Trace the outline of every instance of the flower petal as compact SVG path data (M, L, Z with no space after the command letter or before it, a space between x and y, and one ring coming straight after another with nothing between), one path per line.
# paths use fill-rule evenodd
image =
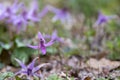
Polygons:
M34 60L33 58L33 61L26 67L32 70L34 67L35 61L40 57L36 57Z
M43 63L45 64L41 64L34 68L33 69L32 73L34 73L38 71L41 67L48 65L51 65L48 63Z
M52 38L50 39L54 40L58 37L57 34L57 30L54 30L53 34L52 32Z
M48 10L56 14L58 14L60 11L60 9L58 9L50 5L47 5Z
M28 20L30 20L36 22L40 21L39 15L38 12L38 7L39 9L38 4L38 0L33 0L31 4L31 9L29 11L27 16Z
M22 74L27 74L27 72L25 71L19 70L21 71L16 72L15 75Z
M38 34L38 38L43 41L44 41L45 44L45 40L43 36L39 31Z
M18 4L18 0L15 0L12 6L11 7L12 12L15 13L17 12L19 8L20 8L25 4L21 3Z
M41 46L41 51L43 55L46 54L46 47L45 46Z
M35 76L40 78L42 78L42 75L37 73L34 73L34 77ZM42 80L43 79L41 79L41 80Z
M35 49L39 49L39 46L38 46L26 45L29 47Z
M45 16L48 12L48 8L46 7L40 12L39 17L41 18Z
M104 15L100 12L99 11L97 22L96 20L95 25L101 25L102 23L106 23L108 20L107 16Z
M52 34L51 39L46 45L45 43L46 48L47 46L51 46L53 43L54 45L54 43L57 39L58 38L57 33L57 32L55 29L53 33Z
M55 41L51 40L46 44L45 43L45 47L53 45Z
M24 63L19 60L20 59L15 58L15 59L22 68L25 69L27 68Z
M52 22L55 22L60 19L59 15L55 15L52 19Z

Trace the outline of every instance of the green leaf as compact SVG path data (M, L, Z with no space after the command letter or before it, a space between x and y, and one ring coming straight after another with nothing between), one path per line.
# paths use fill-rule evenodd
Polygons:
M75 55L80 54L80 50L76 48L72 49L70 49L68 48L68 50L64 51L65 55L68 56L74 55L77 54ZM66 49L67 49L67 48L66 48Z
M24 42L23 44L19 39L16 39L15 41L17 45L17 47L25 47L26 46Z
M10 43L5 44L1 45L1 47L7 50L11 48L12 46L12 44Z
M0 80L6 80L4 79L8 78L14 77L14 74L11 72L3 72L5 73L0 73Z
M47 50L48 53L53 54L57 53L57 49L54 47L48 47Z
M46 80L64 80L61 78L59 78L59 76L55 74L53 74L49 76Z
M1 54L3 49L4 48L0 47L0 56Z
M120 56L119 52L114 51L114 52L108 55L108 58L114 60L120 60Z
M114 47L113 42L109 41L107 41L106 44L107 47L112 50Z
M89 31L85 32L85 34L87 37L94 36L95 35L95 31L91 29Z
M14 78L17 80L23 80L17 76Z
M29 54L25 52L28 52L26 51L25 50L21 48L18 48L14 50L11 56L11 61L13 65L18 66L20 65L15 61L15 58L20 59L23 63L27 63L29 59Z
M120 80L120 77L118 77L114 80Z
M99 80L108 80L110 79L101 78L96 79Z
M2 63L0 63L0 69L2 69L5 65Z

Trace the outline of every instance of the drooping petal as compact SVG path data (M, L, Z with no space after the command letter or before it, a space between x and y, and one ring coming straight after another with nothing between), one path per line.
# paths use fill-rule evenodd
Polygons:
M19 70L21 71L16 72L15 75L21 74L25 74L26 76L27 72L25 71Z
M41 48L41 51L43 55L46 54L46 47L47 46L43 45L39 48Z
M63 42L63 39L59 37L58 38L57 31L58 30L54 30L54 33L53 31L51 41L56 42L54 41Z
M51 37L51 35L47 35L49 34L45 35L44 36L45 39L50 39Z
M51 36L51 40L47 43L43 45L47 46L45 47L53 45L57 38L57 37L56 33L52 33L54 34Z
M47 47L53 45L55 41L50 41L44 45Z
M38 12L38 7L39 9L38 4L38 0L33 0L31 6L30 10L28 11L28 15L27 16L28 20L35 22L41 21L40 20Z
M59 20L61 21L61 23L65 25L66 23L67 25L71 24L72 20L71 22L72 18L70 14L66 8L64 8L55 13L55 15L52 19L52 22L55 22Z
M60 11L61 10L50 5L47 5L48 10L56 14L58 14Z
M51 40L47 43L45 44L46 48L48 46L50 46L54 44L54 42L58 41L59 42L63 42L63 40L62 39L58 37L57 32L57 30L54 30L53 34L52 32Z
M106 16L108 20L115 19L119 18L118 17L117 15L108 15L110 16Z
M6 18L6 13L7 15L6 8L4 5L0 4L0 20L2 20Z
M27 69L27 68L24 63L20 61L20 60L15 58L15 59L22 68L23 69Z
M34 67L35 61L40 57L37 57L26 67L32 70Z
M27 45L29 47L35 49L39 49L39 46Z
M45 16L48 12L48 8L46 6L39 14L40 19L41 18Z
M19 32L20 31L25 31L28 24L27 22L22 15L17 15L19 16L12 16L11 19L7 20L7 23L11 23L12 21L13 26L15 26L17 31Z
M43 36L40 32L38 32L38 36L39 40L44 42L45 44L45 40Z
M29 11L27 16L28 20L35 22L36 22L40 21L40 17L39 19L37 12L33 10L31 10Z
M55 22L60 19L59 15L55 15L52 19L52 22Z
M53 34L52 32L52 38L50 39L54 40L58 37L57 34L57 30L54 30Z
M34 0L32 1L30 7L31 5L31 10L38 10L39 7L38 0Z
M44 66L49 65L49 63L43 63L45 64L41 64L34 68L32 72L33 73L38 72L36 71L40 70L40 68L42 68Z
M104 23L108 22L109 19L106 17L108 16L106 16L100 12L99 11L97 22L96 20L95 25L100 25Z
M41 78L42 78L42 75L37 73L34 73L34 76Z
M19 9L20 8L25 4L21 3L18 3L18 0L15 0L12 6L11 5L11 9L12 13L16 13Z

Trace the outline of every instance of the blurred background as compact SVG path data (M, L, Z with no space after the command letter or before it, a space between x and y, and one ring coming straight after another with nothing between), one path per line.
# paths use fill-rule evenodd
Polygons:
M70 14L71 16L71 22L68 24L62 24L59 20L53 23L52 21L51 21L54 15L53 13L48 13L43 17L39 23L34 23L36 24L30 23L31 24L27 27L26 31L22 31L18 34L7 29L6 28L7 25L2 23L0 25L0 44L1 42L0 49L0 64L5 64L3 63L9 64L12 62L13 66L17 64L14 62L14 58L16 57L27 63L32 56L33 55L41 55L41 52L40 54L36 51L29 48L25 46L26 42L28 44L34 44L34 46L37 42L36 37L37 39L37 32L40 31L41 33L48 34L52 34L52 32L56 29L58 32L59 37L63 38L65 42L61 44L57 43L47 49L47 55L53 55L57 53L60 53L65 56L77 55L88 56L96 56L101 55L102 57L106 57L113 60L120 60L120 17L119 19L120 13L120 0L38 0L39 4L39 11L41 11L48 5L54 6L56 8L61 9L66 8ZM96 47L92 47L93 43L94 45L95 36L97 33L93 27L93 26L96 21L98 17L98 12L100 11L106 15L115 15L119 16L116 19L112 20L108 23L105 24L104 30L104 34L100 40L100 46L99 44L99 40ZM9 0L1 0L0 2L3 4L8 5L13 3L15 1ZM19 2L23 1L29 8L29 5L32 0L19 0Z

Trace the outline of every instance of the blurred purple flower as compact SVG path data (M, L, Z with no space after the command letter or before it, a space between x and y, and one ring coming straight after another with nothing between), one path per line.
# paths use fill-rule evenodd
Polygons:
M56 8L51 6L47 6L49 11L53 12L54 14L55 12L55 15L52 19L53 22L57 22L55 21L60 20L62 24L70 23L72 18L71 17L70 13L68 12L67 8L59 9Z
M43 36L39 31L38 33L39 42L38 46L34 46L30 45L27 46L34 49L38 49L41 50L42 54L46 54L46 47L50 46L55 42L51 39L47 44Z
M6 19L13 17L11 16L15 16L21 7L22 7L23 3L18 3L18 0L15 0L13 4L13 5L7 7L3 7L5 8L3 12L4 12L1 16L4 18L8 18Z
M50 40L54 42L57 41L62 43L63 41L63 39L59 37L58 38L57 31L55 29L53 33L51 34L53 35L45 35L45 38L52 39Z
M95 25L101 25L108 22L110 20L116 18L116 15L109 15L109 16L102 14L104 13L99 12L98 18L95 23Z
M28 23L24 18L23 16L19 15L17 16L15 16L13 20L13 25L17 27L17 31L21 31L22 29L22 31L26 30L27 25Z
M0 5L0 20L4 19L4 14L6 9L1 3Z
M22 62L18 59L15 58L15 59L21 67L22 69L20 71L16 72L15 76L16 75L21 74L26 75L29 80L31 76L35 76L40 77L40 76L37 72L39 69L40 71L40 68L48 64L46 63L47 64L42 64L35 67L35 61L39 58L37 57L27 66Z
M40 18L38 12L39 7L38 4L38 0L33 0L31 4L30 10L27 12L27 19L34 22L39 22L40 20Z
M6 8L6 12L8 12L8 14L16 14L23 5L23 3L18 3L18 0L15 0L15 1L12 6L10 6Z
M16 15L15 15L11 17L11 18L6 21L8 25L9 24L12 24L14 26L18 33L21 31L25 31L28 24L28 22L26 18L25 18L23 13L20 14Z
M47 5L39 14L40 19L41 18L45 16L48 12L49 11Z

